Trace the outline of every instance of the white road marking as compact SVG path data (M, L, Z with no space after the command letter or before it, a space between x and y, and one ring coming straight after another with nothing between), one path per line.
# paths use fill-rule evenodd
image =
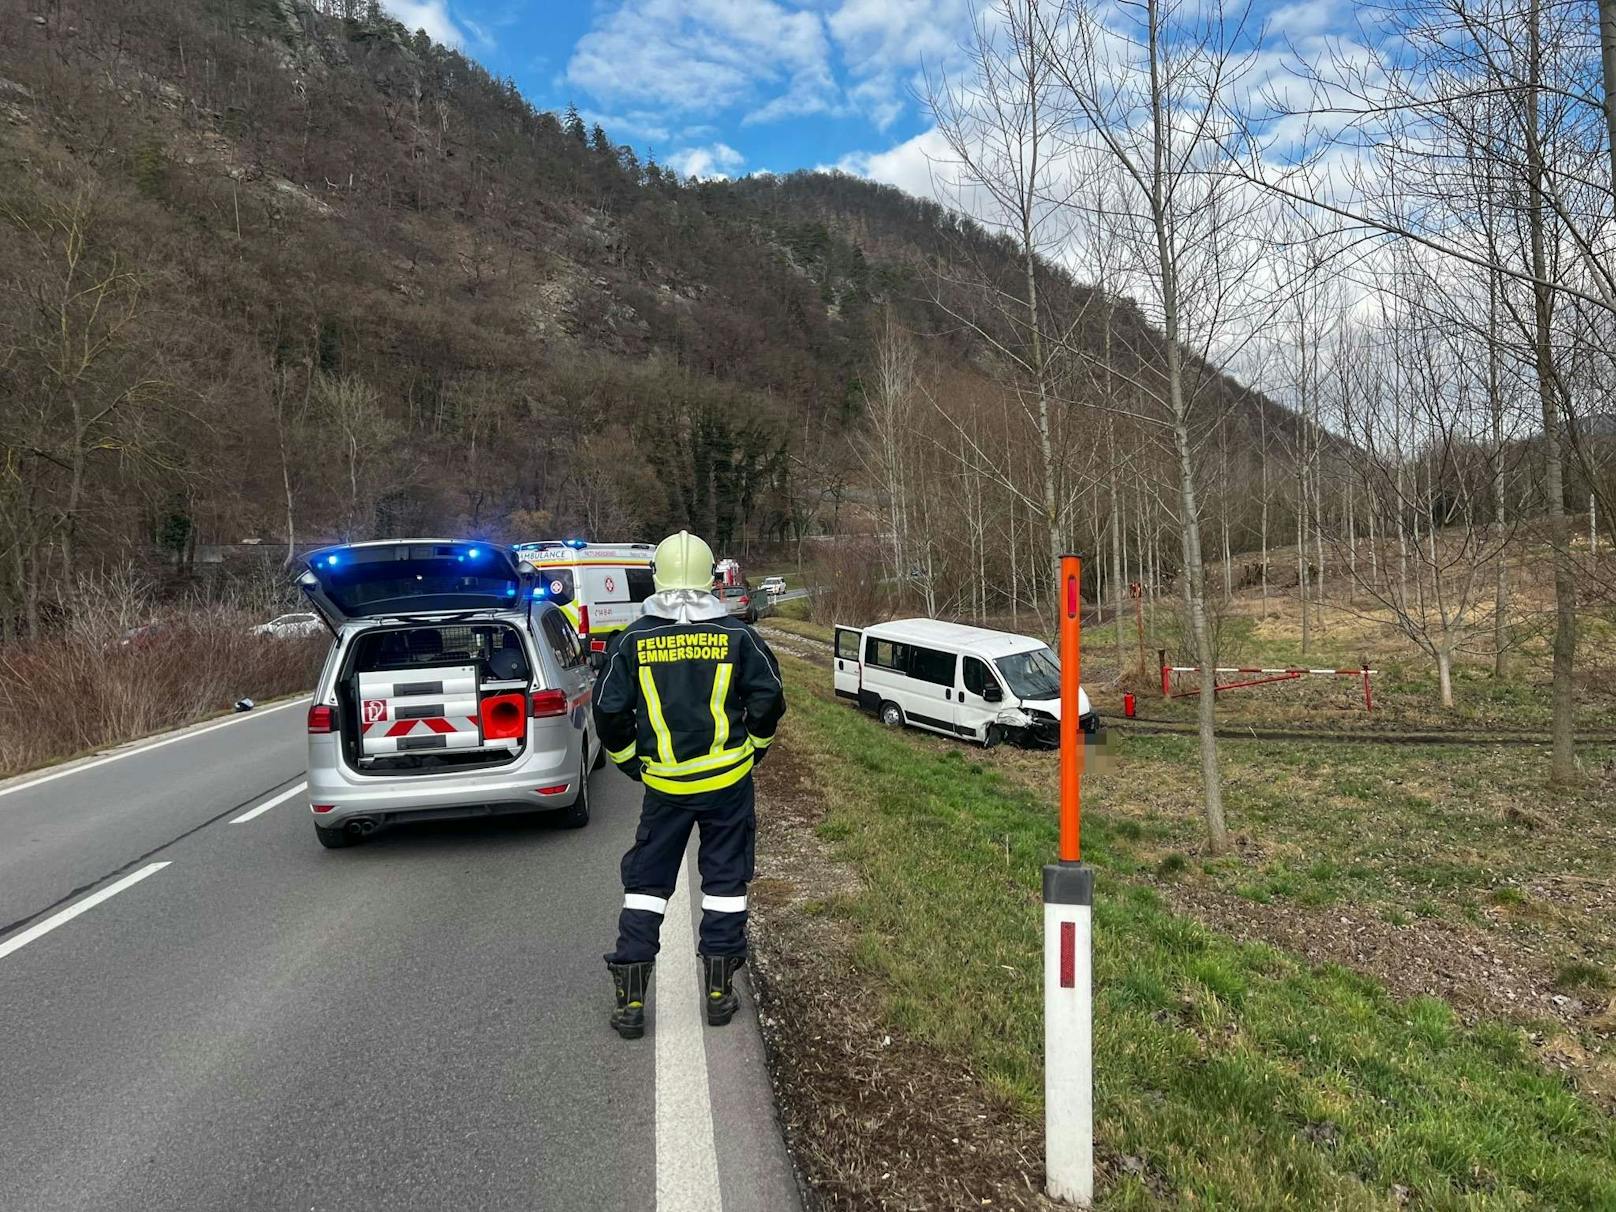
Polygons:
M307 790L307 781L299 783L278 795L258 805L228 822L234 824L244 823L252 820L280 804Z
M695 874L685 862L664 919L661 955L667 958L656 967L657 988L654 995L656 1212L722 1212L705 1041L705 1016L695 954L695 934L689 885Z
M82 899L6 941L0 943L0 960L5 957L169 865L169 860L153 863Z
M146 752L201 735L244 721L307 703L306 697L268 707L234 715L206 727L184 730L150 743L118 751L96 759L57 769L47 774L16 784L0 788L0 796L28 789L50 781L97 767L127 757Z

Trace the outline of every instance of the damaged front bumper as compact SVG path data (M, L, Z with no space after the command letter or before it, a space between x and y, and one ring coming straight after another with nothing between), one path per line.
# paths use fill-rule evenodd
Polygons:
M1035 709L1009 708L999 713L994 723L1006 739L1028 748L1058 748L1060 741L1060 720L1049 713ZM1091 711L1080 716L1078 721L1080 734L1084 737L1085 743L1093 743L1101 737L1100 721L1097 713Z

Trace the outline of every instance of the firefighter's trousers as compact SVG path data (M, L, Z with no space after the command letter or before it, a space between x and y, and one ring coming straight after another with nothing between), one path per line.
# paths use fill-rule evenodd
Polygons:
M612 964L651 961L660 949L659 935L668 900L675 888L692 828L699 830L698 864L703 892L699 952L717 957L746 955L747 885L754 873L755 824L753 779L749 774L731 787L703 794L671 797L647 787L635 842L622 859L621 872L625 895L616 950L605 958Z

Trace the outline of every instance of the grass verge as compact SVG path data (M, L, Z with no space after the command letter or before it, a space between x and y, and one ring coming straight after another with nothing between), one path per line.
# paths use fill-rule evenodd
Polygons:
M1124 836L1102 814L1085 823L1085 853L1099 870L1095 926L1097 1109L1103 1153L1126 1160L1102 1193L1101 1207L1394 1208L1410 1203L1432 1209L1616 1208L1616 1129L1606 1114L1533 1058L1526 1030L1487 1019L1468 1026L1439 998L1395 999L1376 981L1336 965L1314 966L1270 945L1236 942L1172 910L1139 879ZM1007 1104L1026 1116L1038 1116L1042 1104L1039 873L1056 842L1052 806L964 749L888 732L825 694L823 669L784 657L794 699L790 742L816 772L829 807L819 833L860 876L862 890L833 903L856 937L852 954L892 1028L969 1063Z

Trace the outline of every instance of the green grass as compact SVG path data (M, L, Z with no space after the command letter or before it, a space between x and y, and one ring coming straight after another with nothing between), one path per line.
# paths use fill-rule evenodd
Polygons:
M1142 1157L1169 1189L1162 1199L1138 1176L1123 1176L1103 1195L1103 1208L1392 1209L1394 1186L1408 1189L1415 1207L1434 1209L1616 1208L1616 1132L1609 1117L1532 1059L1523 1030L1491 1022L1468 1029L1436 998L1397 1003L1376 982L1336 966L1313 967L1269 946L1237 943L1167 909L1153 890L1133 880L1145 829L1128 838L1102 806L1085 819L1085 857L1098 868L1095 915L1097 1116L1102 1150ZM855 960L881 995L890 1024L972 1064L990 1086L1027 1116L1041 1107L1040 870L1056 848L1051 804L958 748L887 731L822 693L823 671L787 658L793 707L791 743L818 771L829 812L821 833L861 874L865 890L842 906L856 934ZM1262 877L1264 895L1289 895L1283 884L1339 886L1351 865L1319 856ZM1191 867L1168 856L1150 864L1174 875Z

